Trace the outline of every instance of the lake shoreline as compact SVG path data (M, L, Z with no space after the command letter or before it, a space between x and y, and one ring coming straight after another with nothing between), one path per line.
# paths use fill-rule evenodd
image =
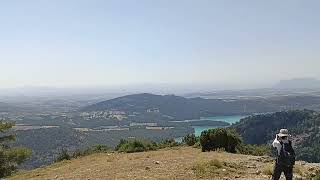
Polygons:
M231 126L232 124L240 121L240 119L244 118L249 116L250 115L243 116L245 115L234 115L230 116L219 116L205 117L201 117L200 119L188 120L181 121L185 123L200 122L198 121L202 122L207 121L207 122L211 121L216 122L222 122L227 123L229 124L224 126L222 125L218 126L220 125L212 126L208 125L194 126L190 126L194 129L194 133L196 136L200 136L202 131L209 129L219 128L223 128ZM180 142L182 142L182 138L184 137L177 137L176 136L175 141Z

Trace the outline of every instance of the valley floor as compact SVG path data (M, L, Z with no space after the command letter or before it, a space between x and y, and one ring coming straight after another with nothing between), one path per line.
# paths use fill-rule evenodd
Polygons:
M271 179L270 171L272 171L273 161L271 157L265 157L251 156L221 152L203 152L199 149L188 147L178 147L173 148L147 152L126 154L118 153L105 153L95 154L69 161L65 161L41 168L26 172L20 172L14 176L8 178L8 180L16 180L37 179L41 180L48 179L63 179L67 180L72 179L82 180L105 179L131 179L184 179L235 179L248 180ZM298 161L295 170L295 177L298 179L305 177L320 168L320 164L311 164Z

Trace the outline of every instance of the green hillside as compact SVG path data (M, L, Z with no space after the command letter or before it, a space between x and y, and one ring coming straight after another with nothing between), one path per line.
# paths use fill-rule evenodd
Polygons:
M243 137L244 142L250 144L271 144L271 141L275 138L275 134L282 128L288 128L292 136L293 141L296 148L297 154L298 159L306 160L312 162L320 162L320 113L314 111L308 110L296 110L294 111L288 111L257 115L248 117L241 120L237 123L231 126Z

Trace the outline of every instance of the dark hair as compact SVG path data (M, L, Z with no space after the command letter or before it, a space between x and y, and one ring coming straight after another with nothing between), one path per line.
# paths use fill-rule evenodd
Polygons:
M281 139L286 139L288 137L286 136L282 136Z

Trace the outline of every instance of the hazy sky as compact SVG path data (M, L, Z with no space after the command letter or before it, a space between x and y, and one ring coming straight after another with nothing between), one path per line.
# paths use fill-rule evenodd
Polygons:
M32 0L2 0L0 4L0 87L33 86L54 86L59 87L82 86L105 86L150 83L187 84L224 84L256 86L261 86L282 79L287 79L301 77L311 77L320 78L320 0L260 0L140 0Z

